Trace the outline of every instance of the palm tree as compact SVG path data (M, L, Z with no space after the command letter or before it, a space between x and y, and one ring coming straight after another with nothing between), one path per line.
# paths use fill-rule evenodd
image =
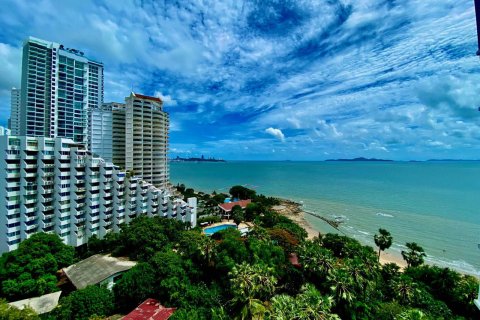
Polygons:
M408 251L402 251L401 253L403 258L407 263L408 267L416 267L421 265L424 261L424 257L426 257L426 255L423 248L416 243L414 242L410 242L412 243L406 243L406 247L410 250Z
M355 294L354 290L355 284L348 270L344 268L339 268L341 269L336 269L328 275L327 279L332 293L337 305L345 304L347 307L354 300Z
M398 279L392 280L389 286L394 294L395 298L400 304L404 305L408 305L412 303L416 294L418 291L418 286L409 276L401 275Z
M392 244L393 239L391 235L387 230L380 228L379 230L379 234L374 234L374 239L375 243L379 249L378 252L378 261L380 261L380 257L381 251L383 251L389 248Z
M230 276L231 289L234 296L231 302L241 309L238 319L263 319L265 314L268 310L268 305L266 302L273 294L275 292L277 280L272 274L272 269L260 264L250 265L245 262L235 266L229 274Z
M330 250L321 247L318 243L310 241L305 241L299 248L297 254L304 269L310 272L315 273L321 277L326 277L328 273L332 270L335 264L335 260Z
M331 314L330 310L332 306L333 298L322 296L320 292L311 284L307 284L302 289L301 293L294 297L285 294L276 296L271 299L272 307L268 318L272 320L336 320L341 319L335 314Z

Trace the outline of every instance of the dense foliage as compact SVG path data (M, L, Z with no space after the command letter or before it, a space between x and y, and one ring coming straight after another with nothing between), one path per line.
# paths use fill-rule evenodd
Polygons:
M79 290L74 292L68 296L61 299L58 306L53 312L53 318L61 320L87 320L94 316L99 316L101 317L109 315L114 311L114 301L112 292L105 288L98 286L89 286L84 289Z
M0 300L0 320L35 320L40 319L38 315L36 314L34 310L29 307L27 307L21 310L15 307L11 306L4 300Z
M10 301L20 300L21 299L50 293L58 290L57 285L56 271L73 263L74 255L74 248L65 245L57 235L41 233L33 235L28 239L20 243L19 248L12 252L3 254L0 258L0 270L1 296Z
M272 211L271 206L279 200L255 195L253 203L241 212L237 209L235 222L252 221L254 226L246 237L233 227L206 237L199 228L191 229L180 221L158 218L139 217L123 227L119 234L110 234L104 239L92 238L82 256L101 252L121 256L127 256L140 262L128 271L114 287L112 292L100 287L90 287L75 292L61 299L60 306L49 315L58 319L85 319L129 312L148 297L158 299L165 306L178 308L170 319L269 319L273 320L340 319L378 319L382 320L409 319L480 319L479 313L472 302L478 289L477 279L448 269L423 265L424 250L416 243L409 244L403 254L409 266L403 271L395 264L380 265L377 251L351 238L336 234L327 234L308 240L305 230L288 218ZM21 277L13 270L20 270L36 280L73 260L73 254L51 238L52 246L45 246L43 238L34 237L17 251L1 257L2 283ZM393 240L387 230L380 230L375 240L379 250L387 249ZM213 201L214 196L204 195L204 200ZM52 266L44 261L56 260ZM24 260L22 255L29 255L29 261ZM239 194L245 190L237 187ZM43 246L40 256L38 246ZM45 258L48 254L54 258Z

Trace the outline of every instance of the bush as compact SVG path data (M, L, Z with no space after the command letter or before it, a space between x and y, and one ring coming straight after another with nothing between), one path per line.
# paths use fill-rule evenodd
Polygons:
M56 319L63 320L87 320L92 316L99 316L103 317L112 314L114 307L114 297L112 292L104 287L94 286L89 286L84 289L76 291L66 297L61 299L59 305L54 309L53 313Z

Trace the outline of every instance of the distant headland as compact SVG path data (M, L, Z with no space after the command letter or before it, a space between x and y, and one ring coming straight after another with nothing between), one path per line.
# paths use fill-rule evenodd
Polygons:
M226 162L225 160L221 159L217 159L213 157L207 158L206 158L202 155L200 158L196 157L183 158L178 156L175 158L169 160L172 162Z
M392 162L393 160L380 159L372 158L356 157L358 158L348 159L328 159L324 161L345 161L362 162Z

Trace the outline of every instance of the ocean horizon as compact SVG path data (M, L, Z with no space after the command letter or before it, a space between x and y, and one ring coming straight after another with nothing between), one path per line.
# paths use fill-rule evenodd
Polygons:
M478 195L480 188L480 161L390 161L386 162L366 161L288 161L233 161L213 163L207 162L175 162L170 164L172 184L182 183L199 191L208 192L226 192L232 185L243 185L265 195L286 198L302 203L305 210L312 211L327 218L341 217L344 221L339 228L341 232L375 248L373 236L381 227L390 231L395 241L388 252L398 256L407 242L416 242L425 249L427 255L426 262L466 273L478 275L480 268L480 221ZM306 214L307 221L319 232L338 232L320 219Z

